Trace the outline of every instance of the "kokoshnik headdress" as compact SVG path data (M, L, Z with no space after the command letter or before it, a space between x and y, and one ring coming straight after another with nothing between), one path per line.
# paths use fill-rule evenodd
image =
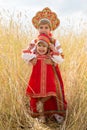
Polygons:
M55 12L53 12L47 7L45 8L41 11L37 12L35 16L32 18L32 22L35 28L38 29L38 24L40 20L45 18L49 20L51 24L51 30L54 30L59 26L60 22L60 21L57 16Z

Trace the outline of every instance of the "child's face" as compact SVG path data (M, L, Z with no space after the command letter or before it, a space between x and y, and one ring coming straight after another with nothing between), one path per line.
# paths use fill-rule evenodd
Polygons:
M44 25L40 25L38 29L38 30L40 34L43 33L47 34L47 36L50 32L50 28L48 24L42 24Z
M48 44L40 42L37 44L37 48L35 49L37 49L37 53L41 55L43 55L47 53L48 49Z

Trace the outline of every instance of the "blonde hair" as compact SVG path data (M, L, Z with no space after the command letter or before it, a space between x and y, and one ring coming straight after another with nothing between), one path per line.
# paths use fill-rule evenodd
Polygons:
M51 31L51 23L49 19L45 18L44 18L40 20L38 24L38 28L40 25L48 24L48 25Z

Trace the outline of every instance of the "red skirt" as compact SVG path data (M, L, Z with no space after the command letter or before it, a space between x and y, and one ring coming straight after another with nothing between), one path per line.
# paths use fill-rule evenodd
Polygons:
M46 57L39 57L37 60L37 62L35 66L33 66L32 72L30 77L26 91L26 94L30 96L30 108L32 116L39 116L39 114L36 109L36 104L38 100L38 98L41 98L50 96L51 98L44 103L44 114L47 115L52 115L52 113L57 113L63 115L65 115L67 106L67 104L65 100L64 91L64 87L62 79L59 68L57 67L59 66L53 66L50 64L46 64L45 59L46 61Z

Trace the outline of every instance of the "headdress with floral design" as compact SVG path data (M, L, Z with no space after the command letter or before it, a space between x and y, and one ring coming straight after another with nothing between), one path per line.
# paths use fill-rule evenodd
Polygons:
M55 30L59 25L60 24L60 20L58 18L55 12L53 12L47 7L45 8L41 11L37 12L35 16L32 18L32 22L35 28L38 29L38 24L41 19L45 19L44 18L49 20L51 24L51 30Z

